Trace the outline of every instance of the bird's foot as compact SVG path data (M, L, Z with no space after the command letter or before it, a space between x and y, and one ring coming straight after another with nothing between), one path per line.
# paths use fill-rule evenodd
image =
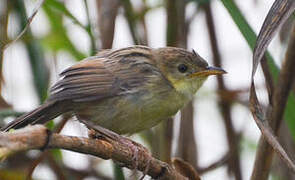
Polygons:
M147 170L148 172L150 162L152 159L151 155L148 149L142 145L132 140L122 136L114 132L104 128L95 126L95 128L90 129L88 134L90 138L97 139L103 139L108 141L108 140L117 142L122 144L129 148L132 153L132 167L129 167L136 170L139 168L138 163L141 159L138 158L143 157L146 162L146 164L141 178L142 180L147 173Z

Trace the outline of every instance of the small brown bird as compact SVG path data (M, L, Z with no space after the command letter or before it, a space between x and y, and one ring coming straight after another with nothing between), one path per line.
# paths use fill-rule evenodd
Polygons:
M100 126L120 134L132 134L152 127L156 125L162 120L169 118L188 103L209 75L216 75L226 73L220 68L210 67L207 62L194 52L190 52L185 49L170 47L155 49L143 46L135 46L116 50L105 50L74 65L61 73L62 79L57 82L52 88L50 97L44 104L32 111L18 118L1 129L6 131L12 128L20 128L30 124L37 124L44 123L66 112L72 112L82 123Z

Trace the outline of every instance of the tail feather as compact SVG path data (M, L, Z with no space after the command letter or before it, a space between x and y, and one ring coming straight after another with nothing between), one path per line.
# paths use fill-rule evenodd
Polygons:
M43 124L62 114L68 111L69 111L64 104L65 103L53 101L51 102L47 102L30 112L19 117L1 129L1 131L7 131L11 129L16 129L21 128L29 124Z

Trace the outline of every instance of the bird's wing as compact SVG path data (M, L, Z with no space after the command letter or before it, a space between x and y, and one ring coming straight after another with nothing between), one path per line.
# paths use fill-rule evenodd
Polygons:
M155 72L150 70L152 68L157 69L153 65L140 62L137 62L137 58L127 59L123 57L117 58L95 56L82 61L67 69L60 74L63 78L52 87L51 92L50 100L71 100L74 102L85 102L104 99L105 98L121 95L128 93L132 93L139 90L150 78Z

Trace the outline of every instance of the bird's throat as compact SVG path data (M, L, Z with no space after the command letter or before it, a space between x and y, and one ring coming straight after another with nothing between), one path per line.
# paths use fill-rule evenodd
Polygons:
M207 78L208 77L203 77L205 78L193 78L186 80L177 81L173 83L173 85L176 90L177 91L182 94L189 99L192 99L194 95L199 89L203 84Z

